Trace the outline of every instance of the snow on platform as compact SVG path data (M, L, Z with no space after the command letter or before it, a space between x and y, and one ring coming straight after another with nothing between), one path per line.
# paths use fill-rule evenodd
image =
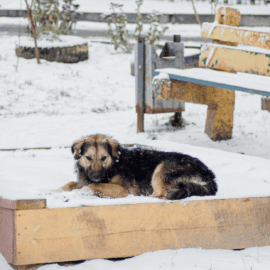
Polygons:
M0 152L1 165L0 196L6 199L26 199L43 198L47 199L47 208L74 207L85 205L93 206L102 205L134 204L139 203L156 203L166 201L155 198L151 198L143 196L133 196L131 195L126 198L112 199L91 196L84 190L75 190L71 192L60 192L55 191L69 181L76 181L76 176L73 171L74 167L73 157L69 149L55 148L51 150L39 150L8 152ZM184 202L192 200L199 200L254 197L262 197L270 195L270 160L217 150L164 141L159 141L139 140L136 142L166 151L175 151L184 153L201 159L205 164L211 168L216 175L219 190L216 196L200 197L192 197L180 201Z

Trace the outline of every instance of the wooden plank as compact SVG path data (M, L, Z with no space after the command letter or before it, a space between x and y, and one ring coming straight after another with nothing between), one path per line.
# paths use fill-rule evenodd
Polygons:
M199 60L199 66L201 67L213 69L220 70L228 72L240 72L261 75L270 76L270 52L267 54L249 51L238 49L234 47L230 48L226 46L204 45L201 50L201 56Z
M228 42L238 43L253 46L260 47L258 48L270 49L270 33L260 32L242 28L224 25L213 23L203 23L203 26L201 32L201 36L208 39L213 39Z
M236 91L240 91L247 92L253 94L258 94L264 96L270 96L270 89L269 87L270 83L270 79L267 77L254 77L258 75L240 74L236 74L219 71L201 68L196 68L184 70L180 70L170 68L166 69L157 69L154 74L157 75L160 73L167 73L171 79L209 86L214 87Z
M16 210L20 210L37 209L41 209L46 208L46 199L41 199L23 200L12 200L1 198L0 199L0 208L11 209Z
M6 259L9 263L13 263L16 255L15 248L15 236L14 215L14 210L0 208L0 252Z
M30 210L26 211L16 211L15 221L16 227L16 265L90 259L97 258L127 257L137 255L145 252L166 249L174 249L191 247L233 249L270 245L270 197L261 198L214 200L180 202L182 201L150 204L120 205L55 209Z
M153 89L153 94L157 96L157 99L176 100L185 102L189 102L208 105L207 112L206 122L205 127L205 132L213 141L220 140L226 140L230 139L232 135L233 121L233 117L235 98L235 92L230 90L215 87L207 86L200 84L192 83L184 81L170 79L170 83L164 83L156 84L155 89Z

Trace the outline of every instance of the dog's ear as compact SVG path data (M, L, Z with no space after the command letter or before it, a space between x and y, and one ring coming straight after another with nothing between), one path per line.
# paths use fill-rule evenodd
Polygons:
M108 142L111 148L112 154L113 157L118 158L119 156L119 152L121 149L120 144L115 140L111 138L108 138Z
M71 147L72 154L73 154L75 159L79 159L81 156L81 149L84 143L85 143L85 139L83 138L81 139L80 139L74 142L72 146Z

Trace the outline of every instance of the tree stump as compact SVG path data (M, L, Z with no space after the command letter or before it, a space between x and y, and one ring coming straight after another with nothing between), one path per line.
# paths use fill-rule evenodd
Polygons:
M88 59L88 45L89 44L85 43L83 44L70 46L56 47L38 47L38 48L40 59L44 59L51 62L56 61L54 62L73 63L77 63ZM18 57L22 57L27 59L31 59L35 58L34 49L34 45L33 47L23 46L19 46L16 50L16 54Z

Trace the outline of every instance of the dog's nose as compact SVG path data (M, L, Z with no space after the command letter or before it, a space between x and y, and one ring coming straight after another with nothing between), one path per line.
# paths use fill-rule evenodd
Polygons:
M100 173L93 173L92 176L92 180L95 181L99 181L100 177Z

